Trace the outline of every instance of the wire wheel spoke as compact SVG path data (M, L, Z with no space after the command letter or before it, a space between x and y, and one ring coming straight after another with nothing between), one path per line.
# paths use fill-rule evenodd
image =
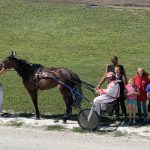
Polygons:
M89 120L88 119L89 114L91 110L89 109L86 109L82 110L79 114L78 118L78 122L80 126L82 129L91 130L95 130L98 126L99 122L99 118L98 114L94 111L93 111L91 116Z

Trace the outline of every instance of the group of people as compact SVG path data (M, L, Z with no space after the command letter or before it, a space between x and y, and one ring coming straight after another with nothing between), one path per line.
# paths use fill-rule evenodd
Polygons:
M122 113L124 116L124 122L126 122L129 126L135 124L137 120L142 121L145 125L149 120L150 122L150 80L148 76L148 73L142 68L138 68L136 75L132 78L131 76L127 81L126 73L124 67L118 63L118 58L114 55L111 59L112 64L107 66L107 67L103 76L99 84L95 90L98 95L94 100L95 107L95 111L100 115L101 104L104 104L116 101L115 105L114 106L114 110L116 115L116 119L120 121L120 105L121 107ZM107 79L108 85L107 89L102 89L101 87L102 85ZM127 99L127 102L129 117L127 117L126 102ZM136 118L136 107L138 110L138 118ZM147 99L148 101L148 111L147 108ZM145 119L142 119L142 110L143 112L143 118Z

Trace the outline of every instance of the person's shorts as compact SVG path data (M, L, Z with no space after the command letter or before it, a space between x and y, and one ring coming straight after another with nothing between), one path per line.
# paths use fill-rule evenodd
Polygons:
M127 100L127 104L130 105L137 105L137 100Z

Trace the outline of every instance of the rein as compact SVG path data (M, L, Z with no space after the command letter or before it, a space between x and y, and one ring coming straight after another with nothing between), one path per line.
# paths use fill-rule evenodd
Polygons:
M70 90L73 95L74 93L82 99L88 102L92 105L94 104L90 102L90 100L83 95L78 92L78 91L73 88L72 88L63 82L61 81L57 78L50 76L46 76L48 77L42 77L39 79L51 79L57 82L59 82L57 83L64 86Z
M90 90L96 97L95 89L94 91L95 87L95 86L88 83L82 80L80 80L81 82L81 84L77 82L70 79L67 79L74 83L78 85L85 87L83 88Z

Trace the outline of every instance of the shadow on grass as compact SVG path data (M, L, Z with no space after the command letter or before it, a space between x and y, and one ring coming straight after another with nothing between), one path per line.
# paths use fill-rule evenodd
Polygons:
M53 131L63 131L65 128L63 126L59 125L49 125L51 126L47 126L46 130Z
M119 131L117 131L117 129L120 125L121 124L116 124L116 125L112 127L110 126L102 126L100 125L97 129L93 131L94 130L85 130L79 127L75 127L71 130L74 132L81 133L94 133L100 135L104 135L113 134L114 137L125 136L126 134Z
M13 120L9 122L5 125L10 126L19 127L23 125L25 123L15 120Z

